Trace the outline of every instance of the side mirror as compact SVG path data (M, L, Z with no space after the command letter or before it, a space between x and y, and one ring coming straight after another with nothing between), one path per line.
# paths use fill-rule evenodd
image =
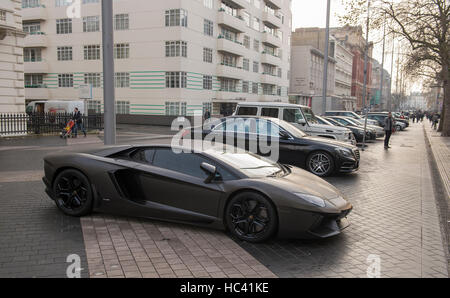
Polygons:
M207 184L211 183L214 179L216 176L217 172L217 168L214 166L210 164L203 162L200 167L208 176L205 180L204 182Z
M299 124L305 126L306 124L306 120L304 119L300 119L296 122Z
M284 140L288 140L292 138L291 137L287 132L280 130L279 135L280 135L280 139Z

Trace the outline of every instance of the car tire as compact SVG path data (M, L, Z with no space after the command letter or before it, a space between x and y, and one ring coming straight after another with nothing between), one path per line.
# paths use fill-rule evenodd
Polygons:
M253 243L257 243L266 241L274 235L276 231L278 222L278 217L275 208L271 202L262 195L255 192L243 192L233 197L227 205L225 212L226 226L230 233L241 240Z
M307 159L306 164L307 170L317 176L322 177L326 177L330 175L334 172L334 166L335 162L333 157L329 153L321 151L317 151L310 154Z
M402 127L399 125L396 126L396 131L402 131Z
M77 170L69 169L61 172L56 178L53 185L54 200L57 206L64 214L76 217L80 217L91 213L93 204L93 195L92 188L88 179L84 174Z

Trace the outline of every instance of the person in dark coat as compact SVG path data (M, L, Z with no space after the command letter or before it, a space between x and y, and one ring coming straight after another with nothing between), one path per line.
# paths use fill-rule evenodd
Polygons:
M204 114L204 121L206 121L210 119L211 118L211 114L209 110L210 109L206 109L205 113Z
M77 138L78 129L79 130L81 130L86 138L87 134L83 124L82 114L81 113L78 109L79 108L75 108L74 113L72 119L73 120L75 121L75 124L73 128L73 138Z
M385 131L385 135L384 148L387 149L391 148L389 145L390 140L392 133L394 129L394 120L392 117L392 113L389 113L387 118L385 120L384 127Z

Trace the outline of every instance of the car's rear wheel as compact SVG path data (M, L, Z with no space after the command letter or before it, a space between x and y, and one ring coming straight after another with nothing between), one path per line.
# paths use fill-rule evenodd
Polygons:
M61 172L56 178L53 186L53 190L57 207L64 213L71 216L83 216L91 213L93 200L92 189L88 179L83 173L73 169L69 169Z
M232 198L226 208L226 223L230 232L238 238L245 241L254 243L266 241L268 239L273 236L276 230L278 219L275 209L270 201L260 194L252 192L243 192Z
M330 154L329 154L325 152L313 152L307 159L307 169L312 173L320 177L324 177L328 176L332 174L334 170L334 161Z

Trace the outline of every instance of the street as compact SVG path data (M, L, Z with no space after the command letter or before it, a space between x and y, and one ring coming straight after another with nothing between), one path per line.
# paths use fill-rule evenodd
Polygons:
M63 140L58 137L34 137L14 139L0 139L0 272L0 277L66 277L67 256L75 254L81 257L82 277L367 277L371 259L380 260L380 277L448 277L446 249L433 187L432 177L422 124L414 124L405 131L397 133L392 137L390 151L384 150L382 140L371 143L361 155L361 167L357 173L332 177L325 179L344 193L355 209L349 216L350 226L340 236L323 240L285 240L275 239L263 244L252 244L232 239L224 232L156 221L96 214L81 219L64 216L44 192L43 175L43 157L50 152L71 150L75 151L102 146L101 138L91 134L86 138ZM118 143L125 144L168 143L172 134L167 127L119 126L118 131Z

